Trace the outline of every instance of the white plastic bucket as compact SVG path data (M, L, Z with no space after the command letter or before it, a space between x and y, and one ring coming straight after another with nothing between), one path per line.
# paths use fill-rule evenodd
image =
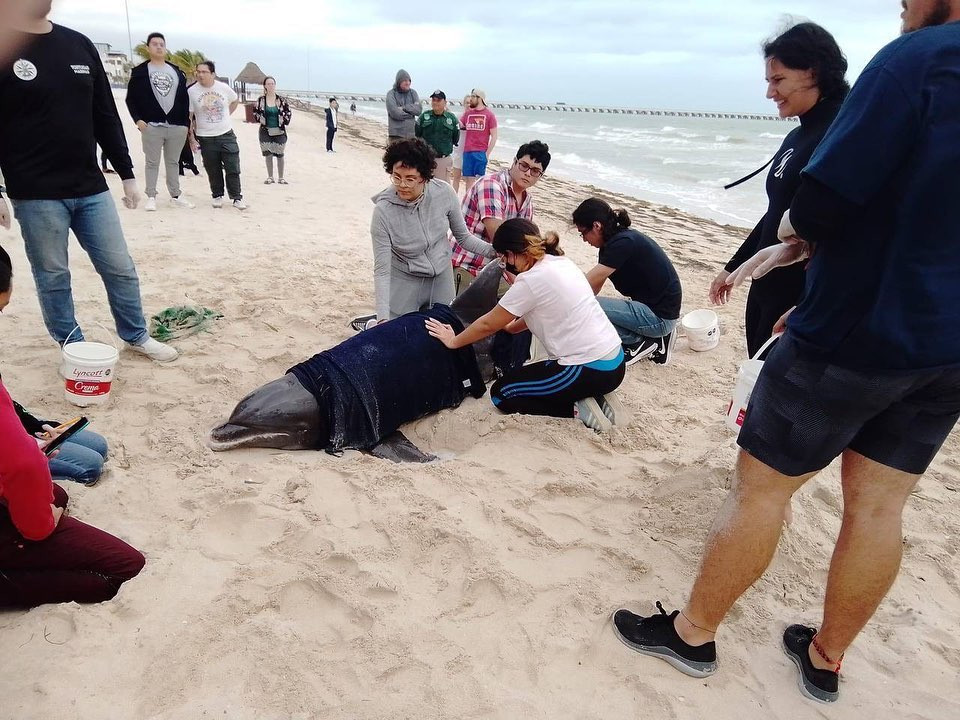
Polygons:
M745 361L739 368L734 389L733 396L727 411L726 422L731 431L738 435L743 423L752 393L764 363L760 358L767 349L780 337L782 333L773 336L760 348L754 357Z
M681 325L688 340L688 345L691 350L701 352L714 349L719 344L719 323L717 314L710 309L699 309L686 314L681 321Z
M65 383L65 398L74 405L81 407L105 404L109 399L116 366L119 355L119 348L116 344L110 345L104 343L84 341L69 343L70 336L79 329L79 325L68 336L62 348L62 365L61 370Z

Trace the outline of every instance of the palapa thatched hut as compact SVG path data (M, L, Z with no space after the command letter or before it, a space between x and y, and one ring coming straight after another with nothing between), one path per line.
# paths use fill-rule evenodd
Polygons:
M235 86L239 85L239 94L242 102L246 102L246 86L248 83L254 85L262 85L267 76L263 72L255 62L248 62L243 69L234 80Z

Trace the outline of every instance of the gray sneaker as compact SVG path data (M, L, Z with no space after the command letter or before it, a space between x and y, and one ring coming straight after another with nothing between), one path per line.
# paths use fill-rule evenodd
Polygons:
M605 395L594 398L600 407L604 415L610 422L614 426L620 426L628 424L630 419L629 414L617 395L616 390Z
M587 398L576 401L574 408L574 418L578 419L588 427L598 432L604 432L609 431L612 427L612 423L605 415L597 401L593 398Z

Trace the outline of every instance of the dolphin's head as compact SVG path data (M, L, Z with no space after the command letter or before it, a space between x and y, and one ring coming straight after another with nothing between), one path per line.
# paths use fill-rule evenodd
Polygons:
M329 431L316 399L292 374L286 374L282 378L269 382L242 399L235 408L228 421L212 430L208 444L212 450L220 451L246 447L274 448L288 450L315 449L326 444Z

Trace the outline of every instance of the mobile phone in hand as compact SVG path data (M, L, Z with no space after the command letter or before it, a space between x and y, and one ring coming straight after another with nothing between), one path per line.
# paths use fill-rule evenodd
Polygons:
M55 450L72 436L86 427L90 423L86 417L80 417L66 428L62 433L48 443L43 449L44 454L49 457Z

